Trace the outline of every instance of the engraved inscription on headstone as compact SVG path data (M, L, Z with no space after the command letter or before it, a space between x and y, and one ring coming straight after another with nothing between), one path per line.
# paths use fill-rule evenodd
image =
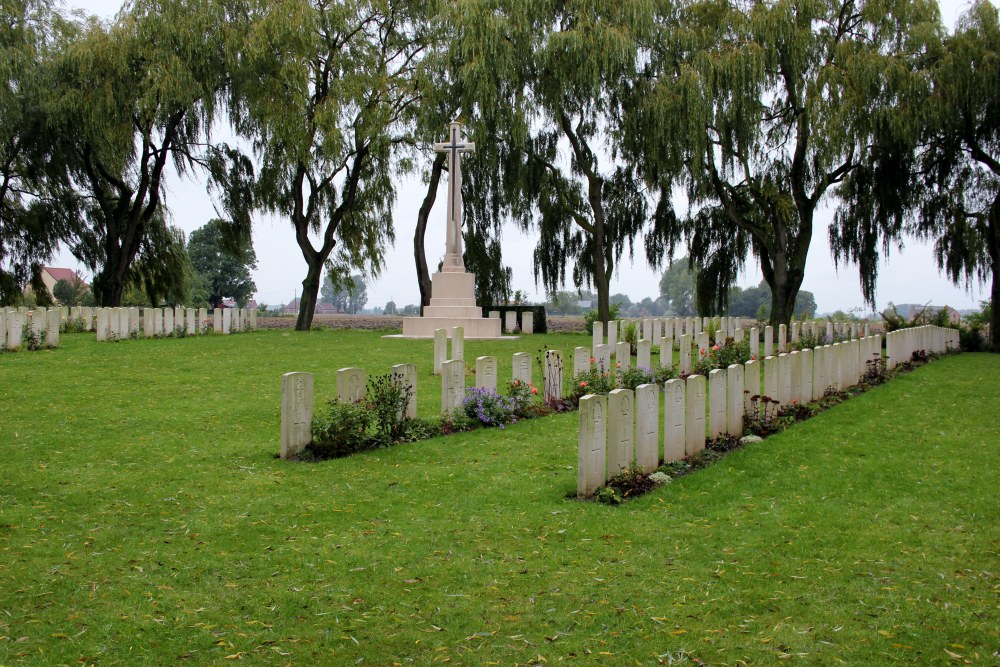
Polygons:
M311 441L311 426L313 407L313 377L311 373L291 372L282 375L281 406L281 442L280 456L284 459L297 454Z

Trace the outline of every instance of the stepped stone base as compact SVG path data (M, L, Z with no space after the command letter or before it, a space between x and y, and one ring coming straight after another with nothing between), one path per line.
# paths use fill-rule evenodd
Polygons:
M429 305L423 309L423 316L403 318L403 338L433 338L435 329L445 329L450 332L450 327L463 326L465 339L501 338L501 323L499 319L482 317L482 309L476 305L475 297L474 274L465 272L439 272L432 275L432 297Z

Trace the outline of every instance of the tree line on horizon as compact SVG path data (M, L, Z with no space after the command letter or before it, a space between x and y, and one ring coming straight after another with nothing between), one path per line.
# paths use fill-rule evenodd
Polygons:
M430 149L451 119L461 119L478 152L463 159L466 265L477 274L477 297L488 303L509 299L511 272L502 262L500 230L506 220L535 235L534 277L551 295L567 284L595 290L598 320L610 318L610 279L625 253L642 252L654 270L673 265L676 249L685 246L699 313L727 310L738 274L750 262L759 264L770 299L770 322L788 323L800 293L818 206L837 204L828 232L837 262L858 264L865 301L874 307L879 261L889 248L913 237L933 241L940 268L956 283L991 280L993 343L1000 332L1000 30L997 9L987 0L972 2L951 34L943 27L935 0L782 0L766 3L705 0L564 3L553 0L277 0L130 0L111 22L61 13L51 0L11 0L0 8L7 33L0 45L0 181L0 303L13 302L62 243L94 274L93 294L100 305L119 305L128 288L167 295L186 270L185 238L170 222L165 193L167 168L204 178L217 210L219 242L235 250L248 247L254 214L268 213L287 219L306 264L296 328L309 329L324 274L375 277L385 270L385 249L396 239L392 210L400 174L420 173L428 189L415 215L414 256L422 305L431 297L423 235L447 163Z

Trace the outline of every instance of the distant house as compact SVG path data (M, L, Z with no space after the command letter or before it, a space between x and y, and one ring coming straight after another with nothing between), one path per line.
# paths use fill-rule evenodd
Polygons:
M334 305L327 302L321 302L316 305L315 314L336 314L338 311ZM300 300L297 298L281 308L280 312L286 314L298 314L300 306Z
M949 320L954 324L960 324L961 316L956 310L946 306L928 306L917 304L900 304L895 306L897 313L908 321L914 321L922 312L926 318L931 318L937 315L943 309L947 309Z
M222 308L237 308L238 306L235 300L231 299L223 299L222 304ZM257 302L254 300L250 300L246 307L250 310L257 310L258 306Z
M51 296L54 292L55 285L61 280L65 280L70 283L79 283L86 287L90 287L78 272L68 268L46 267L42 267L41 276L44 285Z

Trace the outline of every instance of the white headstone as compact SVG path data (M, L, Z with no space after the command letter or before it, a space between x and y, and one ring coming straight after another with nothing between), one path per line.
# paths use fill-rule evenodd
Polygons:
M685 405L685 381L678 379L671 379L664 384L664 445L663 458L665 462L682 459L685 455L686 434L685 425L686 410Z
M500 311L494 311L496 310L492 311L489 311L488 315L489 319L500 319Z
M794 343L798 342L800 337L800 324L797 322L792 322L790 329L790 342Z
M140 319L139 321L140 309L137 307L131 307L129 310L129 333L130 337L138 337L140 329Z
M764 332L764 357L772 356L774 352L773 341L773 326L766 326Z
M209 330L208 308L199 308L197 322L198 334L207 334Z
M528 385L532 385L532 377L531 356L527 353L522 352L513 354L512 361L512 380L519 380Z
M592 348L593 356L596 356L596 348L604 343L603 330L603 323L599 321L595 321L592 326Z
M590 369L590 364L591 354L586 348L578 346L574 348L574 378L582 373L587 373Z
M751 360L744 365L745 370L744 375L744 414L751 412L753 408L753 399L755 396L759 398L761 393L760 388L760 382L761 378L760 373L761 361Z
M399 364L392 366L393 377L394 381L410 390L410 397L405 410L405 417L411 419L417 417L417 369L415 364Z
M223 332L222 313L222 309L217 307L213 311L213 325L212 329L214 334L220 334ZM160 317L162 318L162 314Z
M629 389L615 389L610 392L608 398L608 476L612 476L632 465L635 458L634 433L634 392Z
M607 343L612 351L617 355L618 331L619 322L611 320L607 324Z
M790 367L790 400L800 404L808 403L808 400L804 400L802 394L802 386L801 353L798 351L793 351L788 354Z
M721 369L712 369L709 374L709 437L714 440L726 432L727 424L726 404L727 400L727 386L726 371Z
M438 375L442 374L442 365L446 358L447 354L447 331L444 329L435 329L434 334L433 359L433 374Z
M107 309L103 308L97 308L96 313L96 339L99 343L107 340L109 336L109 319ZM17 339L20 340L20 335Z
M23 336L24 314L19 311L9 310L7 313L7 339L6 343L8 351L17 351L21 349Z
M364 369L353 367L338 369L336 379L337 397L340 402L345 403L352 403L364 400L366 393L366 374Z
M497 367L496 358L491 356L481 356L476 358L476 372L475 383L477 387L494 390L495 391L497 387Z
M505 327L507 334L513 334L517 326L517 315L516 311L507 311L504 313L505 319Z
M222 334L229 334L232 329L232 317L233 313L232 309L228 308L224 308L222 311Z
M698 375L690 375L686 381L686 395L685 399L686 407L686 436L685 453L687 457L704 450L706 438L705 422L706 406L706 381L704 376Z
M778 341L777 339L778 352L787 352L787 328L785 324L780 324L778 330Z
M185 333L189 336L197 335L199 332L197 322L197 310L194 308L187 308L185 314Z
M5 308L0 308L0 352L6 348L7 336L7 312Z
M522 324L522 333L526 335L533 335L533 311L526 311L521 314Z
M678 370L680 374L685 374L690 373L692 369L691 362L691 335L685 334L680 337L679 346L679 357Z
M50 348L55 348L59 347L60 339L60 332L61 314L59 310L55 309L50 309L47 313L47 321L45 345Z
M755 360L760 360L759 349L759 329L753 326L750 330L750 336L749 340L751 357Z
M462 409L465 396L465 371L464 360L450 360L442 363L442 414L447 415L458 409Z
M636 424L636 458L638 466L648 473L655 471L659 463L659 387L655 384L642 384L636 387L635 396Z
M651 356L652 340L648 339L640 339L637 343L637 349L636 366L639 368L648 369L652 370Z
M175 332L174 329L174 312L172 308L166 307L163 312L163 322L164 336L173 336Z
M727 371L726 403L727 421L726 429L727 433L738 438L742 436L743 430L744 408L744 366L740 364L733 364L728 366Z
M451 351L450 360L464 360L464 327L460 326L451 327Z
M614 369L611 363L611 352L610 347L606 344L597 345L594 356L595 360L595 366L598 372L604 375L611 374Z
M299 372L282 374L281 407L281 434L280 457L286 459L299 453L311 442L311 425L313 410L313 377L311 373Z
M642 320L642 338L652 341L653 335L653 320L648 318Z
M812 348L803 348L800 353L800 401L804 404L814 400L813 389L813 372L814 354Z
M764 358L764 388L763 393L773 400L778 401L779 393L778 366L778 358L773 356L769 356Z
M600 395L584 395L579 402L578 480L577 495L581 497L590 497L606 480L607 407L607 397Z
M562 354L559 350L546 350L545 357L545 364L543 368L544 374L544 394L546 402L563 398L563 363Z
M666 368L673 368L673 339L669 336L665 336L660 338L658 342L659 352L659 358L660 366Z
M630 368L631 358L631 345L627 342L623 342L616 343L615 350L616 367L619 367L623 370Z
M777 397L782 407L790 404L792 397L791 391L792 389L792 373L791 360L788 354L783 353L778 356L778 393Z
M142 324L143 336L146 338L151 338L155 336L155 333L153 319L153 308L149 307L144 307L142 313Z
M250 331L256 331L258 325L257 321L258 313L258 309L251 309L249 312L249 325Z

